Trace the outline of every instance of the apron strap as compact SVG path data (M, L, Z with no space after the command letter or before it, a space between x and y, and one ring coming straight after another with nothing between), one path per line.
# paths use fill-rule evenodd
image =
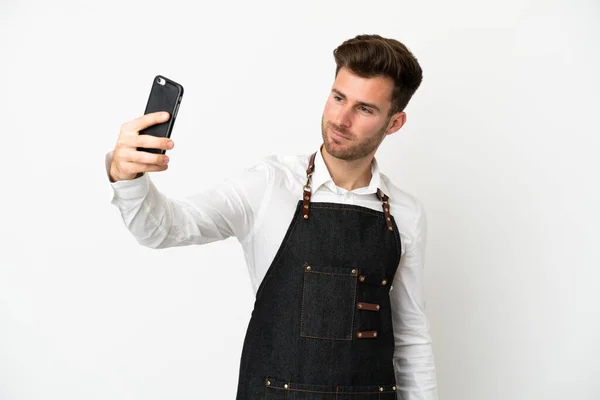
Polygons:
M303 218L308 221L309 216L310 200L312 192L311 187L311 181L314 170L314 161L317 153L315 151L310 158L308 167L306 172L307 176L307 181L303 188Z
M387 226L387 227L389 231L393 231L393 230L390 213L389 197L386 195L378 188L377 191L377 196L382 202L382 206Z
M311 155L308 167L306 171L307 177L307 181L303 188L303 205L302 209L303 213L303 218L308 221L309 218L311 193L312 195L311 182L312 176L314 172L314 161L317 153L316 152ZM387 227L388 231L393 231L390 213L389 197L385 195L378 187L376 195L381 201Z

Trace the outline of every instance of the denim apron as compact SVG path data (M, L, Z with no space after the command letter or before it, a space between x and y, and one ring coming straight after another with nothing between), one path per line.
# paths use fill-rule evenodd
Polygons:
M400 260L401 244L396 224L389 211L388 197L378 190L377 195L382 203L382 212L359 206L330 203L310 203L311 185L315 154L310 159L302 199L298 203L291 223L272 263L258 289L241 356L237 395L236 400L265 400L286 399L309 400L386 400L397 399L393 364L394 342L389 295L389 289Z

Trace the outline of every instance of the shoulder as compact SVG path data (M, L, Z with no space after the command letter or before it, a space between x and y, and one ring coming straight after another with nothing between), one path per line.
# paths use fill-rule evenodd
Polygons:
M391 181L391 179L382 173L381 178L388 190L388 194L390 198L392 204L407 210L411 210L417 212L423 208L422 201L413 195L404 190L401 189Z
M311 154L304 154L302 155L272 155L264 157L258 165L252 168L263 168L269 171L270 177L275 181L281 183L286 181L290 182L294 182L305 179L306 175L307 164Z
M310 155L295 155L291 156L283 155L269 155L258 159L253 163L241 169L234 175L226 180L247 180L251 177L260 177L269 181L285 179L294 179L300 176L306 176L307 163Z
M391 179L382 173L381 175L381 179L388 191L388 195L390 198L391 211L394 216L402 220L410 230L417 228L417 225L424 223L425 219L425 211L422 201L415 196L400 188L391 181Z
M262 161L267 164L275 168L278 168L282 170L294 171L300 170L304 172L306 170L308 161L310 156L309 154L303 154L301 155L271 155L264 157Z
M385 175L381 173L381 178L388 190L390 199L390 211L397 223L403 245L403 252L407 249L416 249L420 246L425 243L427 234L427 219L422 201L413 195L399 188Z

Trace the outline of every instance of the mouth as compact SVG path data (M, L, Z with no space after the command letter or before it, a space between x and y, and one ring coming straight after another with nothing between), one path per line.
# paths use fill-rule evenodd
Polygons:
M332 132L335 139L340 140L350 140L350 138L335 130L333 127L329 126L330 131Z

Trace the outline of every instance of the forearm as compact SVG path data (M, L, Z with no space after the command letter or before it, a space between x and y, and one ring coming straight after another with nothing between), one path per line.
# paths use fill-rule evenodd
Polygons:
M438 400L435 362L431 343L425 343L423 344L397 344L394 356L394 367L396 379L398 399L407 400Z
M162 248L195 244L203 244L226 238L228 234L227 224L222 220L221 226L209 216L209 212L204 213L184 201L170 199L159 191L151 181L148 175L144 175L132 181L118 183L114 185L115 193L112 202L119 210L126 227L140 244L152 248Z
M112 204L119 209L125 225L140 244L153 248L162 248L195 244L204 244L234 236L241 240L253 227L254 217L258 212L269 183L269 167L265 162L248 169L212 188L206 188L183 200L171 199L157 189L147 173L135 179L110 183L113 189ZM106 168L108 176L112 153L106 155Z

